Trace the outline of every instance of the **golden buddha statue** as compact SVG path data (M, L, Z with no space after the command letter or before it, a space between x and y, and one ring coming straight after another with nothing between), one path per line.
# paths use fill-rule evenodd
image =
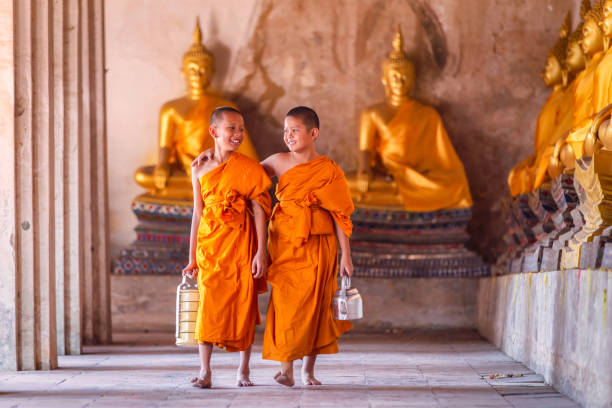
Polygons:
M576 90L584 75L587 59L582 48L582 33L584 24L582 21L569 36L568 41L566 55L564 63L568 78L569 84L566 91L569 100L566 102L569 109L565 115L561 120L556 132L555 141L554 145L547 148L547 152L549 161L547 172L544 169L545 162L538 168L536 176L536 185L539 177L543 179L547 173L550 178L557 178L562 172L570 173L574 171L576 158L572 148L567 144L566 139L574 124L574 114L575 104L579 104L583 99L576 100ZM580 12L581 18L585 18L590 9L590 0L583 0Z
M452 145L439 115L434 109L411 98L415 80L415 68L402 49L403 42L399 25L392 43L392 50L382 67L382 83L385 88L387 100L366 109L361 113L359 141L359 159L357 176L348 179L354 201L361 206L419 212L470 207L472 202L468 183L463 166Z
M581 48L582 32L583 23L581 22L573 32L569 35L564 65L569 84L566 89L563 105L566 109L564 109L559 125L555 131L554 144L550 145L546 148L539 166L537 167L534 188L537 188L546 177L555 178L564 171L568 172L573 171L575 162L575 157L572 150L565 141L566 138L573 125L575 92L583 74L586 63L586 58ZM584 0L583 4L590 6L588 0Z
M612 38L612 0L603 0L601 5L600 26L603 36L603 44L604 54L595 71L594 78L593 104L593 108L595 115L612 103L612 86L609 81L612 81L612 48L609 46ZM599 127L600 141L606 141L604 147L608 150L612 149L612 145L610 145L608 120L606 120L604 126ZM585 140L584 150L584 155L589 157L593 155L594 143L597 137L595 133L590 133Z
M183 57L181 72L187 84L188 95L165 103L161 109L159 121L159 144L158 161L155 166L145 166L138 169L134 177L137 183L148 190L150 195L161 198L188 199L192 198L191 173L191 162L203 151L215 145L208 132L210 115L215 108L222 106L230 106L236 108L236 105L207 90L209 84L214 72L214 59L212 54L204 47L198 19L193 36L194 42ZM258 156L247 134L238 151L258 161Z
M511 170L507 180L510 191L512 197L529 192L536 188L541 184L543 177L539 177L536 184L536 175L539 168L544 167L544 175L549 161L543 159L546 148L554 142L555 131L558 127L560 118L563 117L563 109L567 110L567 94L566 90L567 80L567 72L564 68L565 55L571 27L571 16L569 12L562 25L559 38L553 47L548 53L545 68L542 76L546 85L552 89L551 93L539 113L534 138L534 153L522 161Z
M603 56L604 46L604 37L600 25L603 14L603 2L598 0L594 6L586 13L582 30L582 38L581 45L584 53L587 59L587 66L579 78L576 88L574 102L574 117L572 129L566 139L568 145L576 159L580 159L584 152L584 144L593 116L597 113L594 102L595 90L595 73L600 62Z

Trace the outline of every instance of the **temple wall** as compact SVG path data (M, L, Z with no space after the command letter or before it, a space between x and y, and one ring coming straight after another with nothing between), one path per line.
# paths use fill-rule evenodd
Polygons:
M508 195L505 179L510 168L532 150L535 120L548 92L540 77L548 49L553 45L565 13L571 8L576 16L577 0L550 0L534 2L489 0L450 0L435 3L422 0L303 1L240 1L182 0L180 7L170 0L116 0L105 3L108 135L111 250L114 255L134 239L135 218L130 211L130 201L142 191L131 179L137 166L155 163L158 113L162 102L180 96L184 88L179 71L182 55L190 45L195 15L201 18L205 45L216 55L217 73L211 86L237 102L246 114L247 126L262 157L283 149L281 125L285 111L298 104L312 105L319 112L322 122L319 150L339 162L346 171L355 170L359 111L384 98L379 66L390 50L395 25L401 22L407 51L414 57L418 71L417 98L438 108L458 153L466 167L475 204L471 230L475 247L491 262L501 247L503 201Z
M353 285L358 288L363 298L364 318L352 322L355 326L354 331L381 332L393 332L410 330L477 328L476 297L479 284L478 278L432 278L396 279L366 278L359 277L352 280ZM166 275L144 277L136 275L112 275L111 297L113 321L113 332L173 332L175 328L176 287L179 282L176 276ZM270 291L258 297L261 316L264 321L256 330L264 330Z
M612 270L567 270L558 272L527 273L480 279L478 305L478 325L480 333L507 354L523 363L544 376L545 381L586 407L609 407L612 400L612 381L609 374L612 361L610 353L612 346L612 317L607 308L609 289L612 284Z

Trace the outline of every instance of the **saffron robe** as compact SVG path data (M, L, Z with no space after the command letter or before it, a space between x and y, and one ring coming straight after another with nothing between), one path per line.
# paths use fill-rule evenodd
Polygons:
M332 312L332 298L337 289L338 259L338 247L333 220L349 238L353 230L350 215L354 209L346 179L338 165L324 155L295 167L280 176L276 191L279 202L274 209L269 228L269 242L268 246L271 263L268 272L268 281L273 288L267 313L262 358L280 361L292 361L309 355L338 353L337 340L341 334L349 330L353 326L347 321L334 320Z
M204 175L200 179L203 207L201 219L198 230L196 257L198 269L198 284L200 299L196 324L196 339L201 343L212 343L229 351L237 351L246 350L253 342L256 324L261 323L256 295L266 290L265 279L252 279L252 261L257 249L257 239L254 221L249 213L249 200L254 200L261 205L268 217L271 209L271 201L268 191L272 183L259 163L235 151L227 161Z
M442 209L471 207L472 203L468 182L463 165L452 145L439 115L436 110L415 100L410 99L401 106L387 125L385 130L379 133L377 151L385 167L393 176L403 200L404 208L408 211L428 212ZM369 151L374 146L368 146Z
M559 111L562 105L565 100L564 96L565 92L562 88L557 88L552 91L542 108L539 114L534 135L534 153L519 163L510 171L507 181L510 191L512 197L531 191L534 187L534 180L537 167L539 163L537 159L547 146L559 123Z

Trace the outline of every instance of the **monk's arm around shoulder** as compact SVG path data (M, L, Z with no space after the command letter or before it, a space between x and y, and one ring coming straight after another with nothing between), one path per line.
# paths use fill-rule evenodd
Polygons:
M198 168L197 167L192 170L192 181L194 202L190 238L189 261L188 265L183 270L183 275L187 275L191 278L196 277L198 273L196 257L198 231L203 207L203 203L200 188L200 184L198 176Z

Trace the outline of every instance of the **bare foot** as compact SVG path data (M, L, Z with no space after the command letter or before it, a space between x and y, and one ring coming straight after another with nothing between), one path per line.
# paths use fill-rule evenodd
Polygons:
M208 375L206 375L202 377L195 377L191 379L191 383L193 387L202 388L211 388L212 384L211 380L211 376L207 374Z
M293 377L283 373L279 371L274 377L275 380L280 384L290 387L294 385L294 381Z
M316 386L317 385L321 385L322 383L314 377L314 375L302 372L302 380L304 385L312 385Z
M252 386L255 384L250 380L249 375L249 373L241 373L239 372L237 376L237 386L240 387L247 387Z

